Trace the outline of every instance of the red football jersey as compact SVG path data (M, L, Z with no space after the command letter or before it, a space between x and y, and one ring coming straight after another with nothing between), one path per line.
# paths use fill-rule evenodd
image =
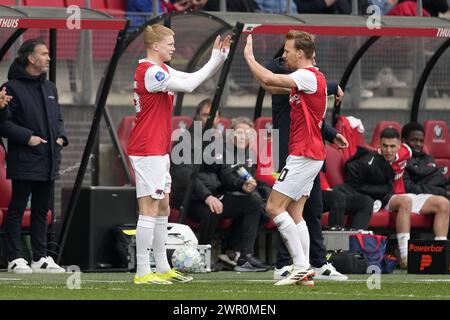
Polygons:
M290 129L289 155L302 156L317 160L325 160L325 150L321 130L322 125L327 106L327 95L326 80L323 74L315 67L307 67L309 68L300 69L289 75L296 81L297 87L291 89L290 98L290 103L291 109L290 116L291 120Z
M163 91L164 83L170 78L169 70L165 64L160 67L147 60L140 60L135 73L134 82L134 103L136 111L136 116L134 126L130 135L127 149L128 155L135 156L151 156L164 155L170 153L171 139L171 118L173 107L173 100L174 96L173 92ZM152 92L148 91L151 87Z
M403 143L402 143L394 161L390 164L395 172L394 189L394 194L402 194L406 193L406 190L403 179L402 177L408 161L412 157L412 152L409 146Z

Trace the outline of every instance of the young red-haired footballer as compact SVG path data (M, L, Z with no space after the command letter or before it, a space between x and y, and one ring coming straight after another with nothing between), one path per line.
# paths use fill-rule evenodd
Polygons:
M169 154L171 142L171 120L174 92L191 92L207 79L215 73L227 58L232 37L227 36L222 43L220 36L216 37L210 60L199 70L193 73L186 73L175 70L164 63L170 61L175 50L174 41L174 31L164 26L156 24L146 28L144 32L144 44L147 51L147 58L139 60L134 79L134 103L136 111L135 125L130 135L127 151L136 176L136 187L139 209L139 217L136 231L137 271L133 282L137 284L171 284L171 281L184 282L192 281L192 277L185 276L176 270L170 268L166 253L167 226L169 213L169 193L171 188L170 165ZM149 256L152 247L156 265L156 273L151 272Z
M290 74L274 74L256 61L253 54L252 39L250 34L247 39L244 55L252 73L260 84L266 87L291 88L290 98L291 112L291 126L289 144L289 156L284 167L279 176L268 199L267 208L269 215L273 218L293 260L293 266L289 276L275 283L275 285L286 285L299 283L310 280L315 273L309 265L309 236L307 227L302 215L304 204L310 194L314 180L322 167L325 156L325 151L321 131L327 104L326 78L314 65L313 59L315 51L315 45L312 36L306 32L291 30L286 36L283 56L289 70L297 70Z

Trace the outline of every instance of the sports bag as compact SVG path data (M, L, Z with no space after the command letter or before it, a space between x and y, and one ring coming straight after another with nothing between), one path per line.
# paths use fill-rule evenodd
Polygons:
M378 267L382 273L392 273L396 265L396 261L392 257L385 254L387 241L387 236L365 234L354 234L350 235L349 242L349 248L351 252L363 254L366 257L368 262L368 266L374 265Z
M368 266L368 261L363 255L359 253L355 253L347 251L329 251L326 257L328 262L332 264L336 269L339 272L343 274L365 274L367 270Z

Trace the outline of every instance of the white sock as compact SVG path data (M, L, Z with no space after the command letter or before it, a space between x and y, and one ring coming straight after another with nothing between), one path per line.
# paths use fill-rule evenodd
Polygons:
M408 250L407 245L408 247L408 241L410 238L410 233L397 233L397 237L399 248L401 260L407 260Z
M309 264L307 263L305 255L303 251L302 246L297 228L292 218L288 212L284 211L273 219L292 258L294 266L298 268L308 268Z
M168 262L166 250L166 244L168 232L167 233L168 216L158 216L155 220L155 226L153 244L153 253L156 265L156 273L165 273L171 270L170 266Z
M447 240L447 237L445 236L435 236L434 240L438 240L436 241L443 240Z
M301 222L297 224L297 228L299 235L303 251L308 265L309 265L309 261L310 243L310 237L307 225L304 219Z
M154 230L155 226L155 218L149 216L139 215L136 231L136 249L137 271L137 276L141 277L146 274L151 272L150 263L150 250L152 246Z

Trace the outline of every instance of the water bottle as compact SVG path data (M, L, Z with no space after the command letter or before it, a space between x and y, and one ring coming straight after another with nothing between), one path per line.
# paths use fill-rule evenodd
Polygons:
M237 171L238 174L240 178L246 181L249 181L253 179L252 175L244 168L246 167L239 167Z

